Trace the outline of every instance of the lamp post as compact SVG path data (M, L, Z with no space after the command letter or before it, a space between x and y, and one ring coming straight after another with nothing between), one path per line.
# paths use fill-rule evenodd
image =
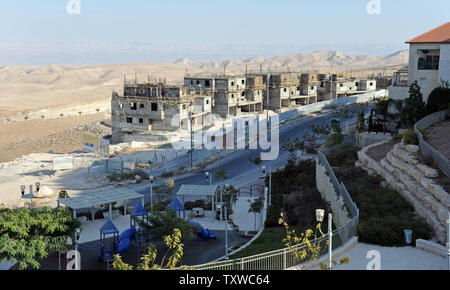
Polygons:
M329 246L329 269L331 270L333 266L332 255L332 215L330 212L328 215L328 232ZM318 222L322 222L324 218L325 212L323 209L317 209L316 212L316 219ZM324 235L325 235L322 231L320 227L319 230L323 236Z
M208 171L206 173L205 171L205 176L207 181L209 180L211 186L212 184L212 173Z
M271 164L269 167L269 200L268 204L269 206L273 205L271 203L271 183L272 177L271 179L272 173ZM266 166L263 166L262 169L263 174L266 175Z
M449 216L447 222L447 244L448 252L447 250L448 260L448 270L450 270L450 213L449 211Z
M33 208L33 185L29 185L30 193L30 208ZM21 185L23 186L20 186L22 198L25 194L25 190L26 186L25 185ZM39 193L40 187L40 182L36 182L35 184L36 188L36 192Z
M151 174L149 178L150 180L150 191L151 207L151 211L153 211L153 186L154 178Z
M225 259L227 260L229 259L228 254L228 222L227 211L227 207L224 208L225 218Z

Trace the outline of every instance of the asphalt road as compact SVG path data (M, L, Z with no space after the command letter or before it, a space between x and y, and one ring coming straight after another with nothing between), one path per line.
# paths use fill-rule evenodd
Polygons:
M259 165L255 165L253 162L249 161L249 157L255 158L260 156L262 149L257 150L238 150L234 153L209 165L203 171L172 177L175 181L175 187L172 193L176 193L183 184L204 185L210 184L205 177L205 172L210 171L214 172L222 167L227 170L227 178L218 180L213 179L211 184L230 184L236 187L258 178L262 177L261 166L271 167L273 172L278 168L283 168L290 154L280 149L278 159L267 161L262 161ZM305 131L309 130L311 125L317 125L323 123L330 124L334 117L332 112L326 112L317 116L305 117L287 124L281 127L279 132L280 146L281 147L281 140L288 138L292 140L299 136L300 140ZM144 183L142 184L134 185L129 188L133 190L145 195L145 203L150 202L150 183ZM357 120L356 114L353 114L353 118L349 119L345 119L341 118L341 127L345 129L345 126L355 124ZM160 180L154 183L154 187L163 184L164 180ZM357 110L352 108L353 113ZM155 194L153 197L156 200Z

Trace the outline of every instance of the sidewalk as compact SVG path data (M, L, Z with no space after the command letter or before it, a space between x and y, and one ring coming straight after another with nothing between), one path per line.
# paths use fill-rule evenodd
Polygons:
M374 250L380 252L380 264L381 270L447 270L447 262L445 258L424 251L413 247L406 247L398 248L384 247L361 243L360 242L342 256L351 258L350 263L336 266L333 270L367 270L367 265L374 260L373 256L371 254L367 259L368 252ZM342 257L338 257L337 262ZM314 270L319 270L317 266Z

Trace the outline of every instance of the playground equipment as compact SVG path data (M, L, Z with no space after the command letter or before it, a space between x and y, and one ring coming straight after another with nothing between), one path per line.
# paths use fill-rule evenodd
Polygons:
M108 221L104 224L100 230L100 259L105 262L109 262L114 260L114 255L118 253L119 233L118 229L116 227L110 219L108 219ZM112 235L112 243L108 248L106 239L108 235Z
M176 212L177 212L179 218L180 217L181 219L181 212L183 212L183 219L185 219L185 209L183 205L181 203L176 197L168 206Z
M217 237L208 229L206 229L197 222L193 221L189 221L193 229L195 235L200 238L207 240L216 240Z
M146 228L142 227L140 223L137 223L137 220L148 225L149 221L148 220L148 213L142 204L138 203L135 208L131 211L130 216L130 229L127 230L133 232L133 240L137 240L138 244L138 258L142 257L141 256L146 250L147 243L146 242L146 236L147 232Z
M142 205L141 203L138 203L130 214L130 227L119 235L119 231L109 218L100 230L100 259L106 262L110 262L114 260L114 255L119 254L121 255L129 250L132 241L138 241L138 256L140 257L141 254L145 249L146 244L145 239L146 230L137 221L140 217L141 221L148 224L148 213ZM113 235L112 247L106 247L106 239L108 235Z

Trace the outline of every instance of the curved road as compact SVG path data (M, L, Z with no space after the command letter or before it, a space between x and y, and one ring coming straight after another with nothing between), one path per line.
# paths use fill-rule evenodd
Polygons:
M261 150L238 150L230 155L207 166L204 171L186 174L181 176L172 177L175 181L175 186L173 193L175 194L183 184L205 185L209 184L205 177L205 172L210 171L214 172L218 169L225 168L227 172L227 179L212 180L212 184L230 184L236 187L258 178L262 177L261 167L266 165L266 168L272 167L272 171L276 171L277 168L283 168L290 154L280 149L278 159L269 161L262 161L258 166L249 161L249 157L254 158L260 156ZM292 140L297 137L301 138L304 132L312 125L317 125L323 123L330 124L333 118L333 112L327 112L313 117L304 117L298 120L288 123L280 128L280 148L281 146L281 140L288 138ZM150 202L150 185L148 183L130 186L131 189L145 195L145 203ZM341 119L341 126L343 129L347 125L355 124L357 117L355 113L352 119ZM154 183L154 187L163 184L163 181L160 180ZM357 110L352 108L353 113Z

